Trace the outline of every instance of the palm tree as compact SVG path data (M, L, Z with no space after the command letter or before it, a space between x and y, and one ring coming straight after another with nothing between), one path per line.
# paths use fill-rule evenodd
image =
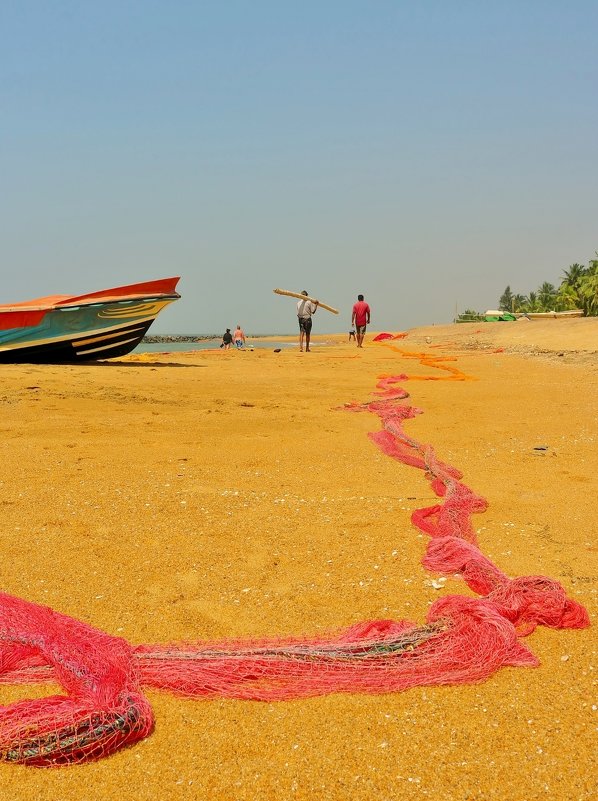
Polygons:
M583 308L583 303L578 290L572 286L568 285L563 281L558 289L555 301L555 311L561 311L570 310Z
M577 289L581 278L586 274L586 267L577 263L573 263L567 270L563 270L563 279L561 283L574 288Z
M585 267L577 263L573 263L567 270L563 270L563 278L558 290L557 301L557 305L560 310L579 308L583 308L583 300L580 294L580 284L587 271Z
M552 311L554 306L556 297L556 288L550 282L544 282L538 289L538 301L543 311Z
M533 292L530 292L527 298L527 311L532 312L537 312L539 307L537 293Z
M576 263L572 264L566 269L562 271L562 279L557 289L552 283L545 282L534 292L530 292L527 297L512 292L511 287L507 286L500 298L498 308L512 313L523 312L562 311L582 308L586 315L598 316L598 250L595 259L589 261L588 266Z
M499 309L511 312L513 311L513 295L509 285L507 286L499 301Z
M590 315L594 316L598 315L598 260L592 260L584 274L580 280L579 289L579 294L582 301L582 306L586 315Z
M524 311L526 303L526 296L519 294L515 294L512 299L512 311L518 313Z

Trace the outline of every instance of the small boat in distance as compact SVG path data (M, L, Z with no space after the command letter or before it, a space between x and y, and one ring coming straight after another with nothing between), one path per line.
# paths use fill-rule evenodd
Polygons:
M54 295L16 304L0 305L0 363L69 363L118 357L127 354L137 346L161 310L181 296L175 290L180 277L172 277L114 288L77 296Z
M555 312L557 311L539 312L529 312L517 316L524 316L533 319L564 319L575 318L584 316L584 311L579 309L572 310L563 311Z
M565 311L529 312L507 312L503 310L487 310L484 314L479 316L478 320L480 318L488 322L505 321L513 321L525 318L532 320L537 319L568 319L584 316L584 311L579 309ZM467 322L466 315L460 315L460 319L456 322Z

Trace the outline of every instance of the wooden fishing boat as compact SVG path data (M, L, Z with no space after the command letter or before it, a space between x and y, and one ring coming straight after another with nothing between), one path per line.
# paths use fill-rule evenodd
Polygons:
M175 291L179 278L173 277L114 288L77 296L54 295L16 304L0 305L0 363L54 363L92 361L125 355L137 346L161 310L181 296Z
M584 310L575 309L577 310L572 310L556 312L557 311L539 312L529 312L517 316L524 316L530 319L566 319L580 317L584 316Z
M522 318L526 318L531 320L538 319L566 319L580 317L584 317L584 311L579 309L574 310L538 312L514 312L512 313L501 310L488 310L484 313L483 318L486 322L505 321L514 321ZM460 319L455 322L466 322L470 320L465 319ZM461 315L462 318L466 315Z

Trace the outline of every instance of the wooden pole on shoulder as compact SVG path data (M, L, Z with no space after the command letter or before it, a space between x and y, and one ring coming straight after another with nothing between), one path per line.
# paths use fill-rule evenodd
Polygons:
M279 295L288 296L302 300L308 300L315 303L317 299L303 294L277 288L272 291ZM336 309L319 301L318 300L318 305L322 308L327 310L334 314L338 314L340 312Z

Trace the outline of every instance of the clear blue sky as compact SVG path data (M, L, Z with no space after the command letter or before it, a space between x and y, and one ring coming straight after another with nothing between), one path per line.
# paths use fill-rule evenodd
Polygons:
M395 330L452 319L456 308L492 309L507 284L524 295L546 279L556 284L571 262L587 263L598 247L598 3L593 0L432 0L428 2L324 0L318 2L105 0L101 2L4 0L0 4L0 303L54 293L75 293L178 274L183 298L163 313L153 332L219 332L240 322L250 333L295 331L294 302L272 294L273 287L305 290L343 311L339 318L322 311L315 319L315 333L346 330L355 296L361 291L372 306L372 329Z

